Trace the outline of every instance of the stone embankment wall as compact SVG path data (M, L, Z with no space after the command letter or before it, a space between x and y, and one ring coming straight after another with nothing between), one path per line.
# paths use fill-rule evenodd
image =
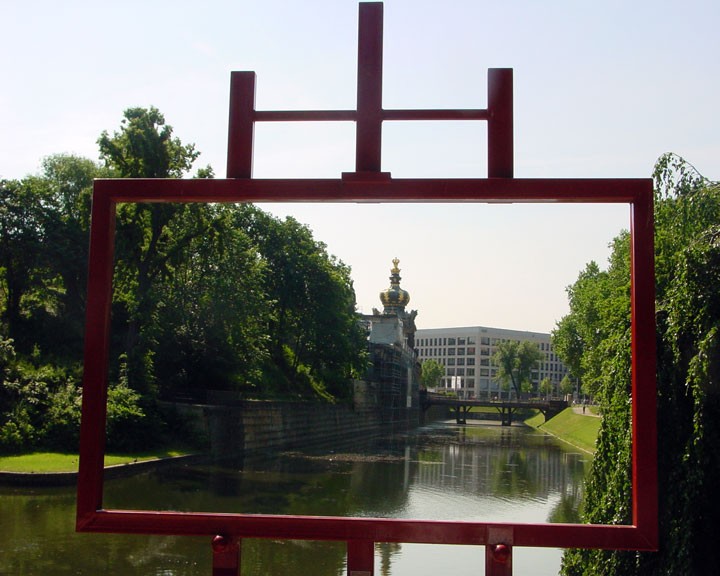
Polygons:
M211 452L215 456L246 454L333 445L337 446L350 445L379 435L384 432L402 430L417 426L417 410L407 410L390 418L378 408L373 398L357 388L354 405L299 402L242 400L230 394L210 393L207 404L173 404L172 408L190 421L195 433L208 441Z

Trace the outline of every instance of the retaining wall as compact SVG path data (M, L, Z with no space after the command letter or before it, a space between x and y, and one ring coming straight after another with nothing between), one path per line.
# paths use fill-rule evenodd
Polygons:
M172 404L173 409L189 419L197 434L208 441L211 453L215 456L245 454L269 451L308 448L325 445L341 446L374 437L388 431L397 431L417 426L417 412L409 410L389 423L376 407L359 405L352 406L293 402L263 401L236 401L232 403L206 405L188 404Z

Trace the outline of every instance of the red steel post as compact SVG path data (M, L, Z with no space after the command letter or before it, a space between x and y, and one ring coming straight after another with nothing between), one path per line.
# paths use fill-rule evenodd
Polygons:
M77 506L77 528L82 527L92 515L102 506L107 398L107 392L110 327L110 316L114 254L115 207L109 195L94 193L92 204L85 329L82 416L80 438L80 461L78 477Z
M632 460L633 524L642 528L647 537L649 547L657 547L658 540L657 432L657 407L655 394L640 391L654 391L656 372L654 254L654 217L652 184L648 181L645 192L632 206L631 247L632 273L631 277L632 329L632 411L633 455Z
M514 539L514 533L511 527L496 526L496 527L488 527L486 549L486 563L485 572L486 576L512 576L512 546Z
M505 544L486 545L486 559L485 576L512 576L512 547Z
M513 141L513 70L508 68L488 69L488 178L513 178L514 174Z
M212 576L239 576L240 560L240 540L222 535L218 535L213 538L212 543L213 560L212 569Z
M359 13L358 49L357 102L356 137L356 172L381 172L382 101L383 3L361 3Z
M255 112L255 94L256 76L254 72L231 72L230 103L228 137L227 170L227 178L252 178L254 130Z
M347 542L347 572L348 576L373 576L374 570L374 541L353 540Z

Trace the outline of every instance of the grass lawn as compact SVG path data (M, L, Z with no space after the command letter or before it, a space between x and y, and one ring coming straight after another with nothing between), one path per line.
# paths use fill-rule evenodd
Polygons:
M79 458L77 454L69 453L40 452L23 455L0 457L0 471L22 473L44 473L67 472L77 472ZM179 450L159 450L132 454L105 454L105 466L109 466L131 462L157 459L161 458L185 455L190 452Z
M574 413L573 408L568 408L547 422L544 422L544 417L539 413L525 421L526 424L553 435L575 446L591 453L595 452L595 444L601 422L601 418Z

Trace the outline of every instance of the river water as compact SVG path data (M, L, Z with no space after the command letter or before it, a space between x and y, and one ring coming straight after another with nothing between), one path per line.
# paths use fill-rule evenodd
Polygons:
M396 435L358 447L277 454L219 465L181 465L105 483L104 503L107 508L381 517L450 520L533 522L574 522L589 457L527 427L470 424L463 426L439 422L409 434ZM0 576L53 575L193 576L211 574L211 553L208 538L86 534L74 533L75 491L71 488L15 489L0 486ZM337 576L344 574L345 544L245 539L242 544L242 576L290 575ZM484 546L451 546L408 544L376 544L376 574L397 576L480 575L484 572ZM513 560L513 574L557 575L561 556L560 550L515 548Z

